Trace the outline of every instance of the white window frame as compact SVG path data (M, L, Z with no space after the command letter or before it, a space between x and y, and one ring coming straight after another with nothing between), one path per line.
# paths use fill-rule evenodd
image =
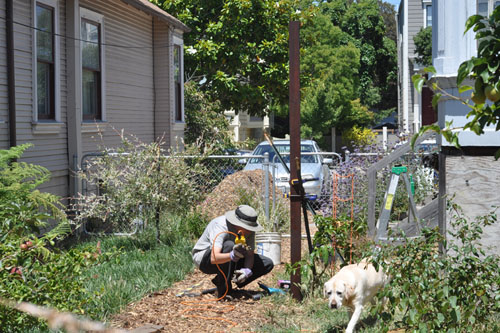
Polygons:
M185 123L184 100L184 55L183 57L184 52L184 48L183 39L173 34L173 42L174 46L180 46L179 72L180 71L180 86L181 91L180 95L181 101L180 99L181 107L181 120L176 120L175 97L173 101L173 119L174 123ZM171 58L172 56L172 81L173 83L172 88L172 92L175 96L175 80L173 73L174 67L174 52L172 47Z
M495 2L499 1L497 0L487 0L488 4L488 16L491 15L494 9ZM476 11L479 15L478 9L479 11L479 2L480 1L476 0Z
M54 9L54 47L54 119L45 120L47 119L39 121L42 123L52 123L61 121L60 100L60 48L59 25L59 0L32 0L32 21L33 27L37 27L36 16L36 6L38 2ZM37 30L33 28L32 55L32 72L33 80L32 78L33 101L33 123L38 125L38 108L37 85L37 41L36 34Z
M100 26L100 35L101 45L100 49L101 69L101 119L96 122L105 122L107 118L106 111L106 69L105 65L106 61L105 56L105 36L104 15L93 11L83 7L80 7L80 15L79 26L81 26L81 19L86 19L98 23ZM80 54L80 62L79 66L80 70L80 78L82 78L82 54ZM83 123L93 123L93 121L83 120L83 114L81 121ZM80 89L80 104L83 100L82 89ZM81 53L81 47L80 50Z
M431 11L432 9L432 0L424 0L422 1L423 17L423 26L425 29L428 25L427 24L427 17L429 6L431 7ZM432 16L432 13L431 14Z

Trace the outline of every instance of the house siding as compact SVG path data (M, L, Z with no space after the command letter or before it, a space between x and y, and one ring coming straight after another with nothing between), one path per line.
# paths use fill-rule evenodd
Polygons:
M173 29L162 17L158 18L120 0L56 0L58 8L55 13L59 35L79 38L79 8L84 8L103 15L103 35L104 121L97 123L81 123L81 107L80 103L81 83L79 72L81 68L78 44L74 47L74 40L55 36L60 66L56 66L59 84L56 88L59 106L56 112L57 123L49 122L34 122L36 106L36 57L33 53L35 40L34 19L34 0L14 0L14 39L16 115L17 144L34 143L23 155L22 161L37 164L47 168L51 173L51 180L39 188L43 191L47 191L63 197L69 197L70 193L78 193L78 183L73 177L73 161L78 165L85 153L101 151L103 146L116 147L121 144L120 131L133 135L143 142L150 142L165 134L166 145L170 147L172 135L183 135L184 124L174 124L172 111L174 102L173 88L173 36L177 35L182 40L184 26L176 25L180 30ZM5 24L1 24L0 32L0 150L9 148L8 98ZM0 0L0 16L6 18L6 0Z
M60 82L60 120L62 124L58 133L52 134L40 134L34 133L32 124L34 111L33 84L36 80L36 72L33 54L33 46L34 30L28 27L34 25L33 14L33 0L24 0L22 1L14 1L14 19L18 24L14 23L14 44L16 95L16 114L17 144L31 143L35 146L28 149L23 156L22 161L40 165L48 169L51 173L51 178L47 183L40 185L40 190L47 191L62 196L67 196L68 168L67 148L66 111L65 48L65 38L58 38L56 42L59 46L60 64L59 78ZM65 35L64 1L58 1L59 9L59 34ZM6 103L0 108L8 113L8 107ZM6 74L1 77L6 80ZM6 32L2 28L2 33Z
M169 27L162 21L156 18L154 20L154 63L155 75L154 82L157 93L155 95L155 139L162 138L166 147L170 147L170 138L171 134L170 129L170 125L173 121L172 115L169 111L171 108L173 97L170 91L171 84L169 79L173 66L171 52L171 48L164 44L173 45L172 34L169 33Z
M121 140L115 129L119 131L123 129L125 133L132 134L145 143L154 140L154 94L153 71L153 39L152 28L153 20L151 16L118 0L102 1L80 1L80 6L102 14L104 18L104 33L103 40L105 45L105 73L106 81L105 90L106 112L106 122L102 136L102 140L96 132L82 134L82 148L84 153L99 151L101 146L114 147L120 145ZM119 45L132 46L137 48L116 47L112 45Z
M8 148L9 144L8 111L8 102L7 79L7 74L6 33L6 29L0 29L0 149L4 149ZM6 6L5 0L0 0L0 16L5 18L6 16L5 6ZM0 24L5 25L5 21L0 20Z

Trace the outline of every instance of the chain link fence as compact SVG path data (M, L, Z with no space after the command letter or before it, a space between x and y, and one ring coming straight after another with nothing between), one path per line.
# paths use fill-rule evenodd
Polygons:
M219 216L241 204L252 205L259 212L259 221L267 231L289 232L289 207L290 177L288 169L290 167L289 154L282 154L283 163L274 154L270 160L268 155L243 155L195 156L176 156L172 158L185 160L181 167L189 168L195 164L203 171L195 174L190 180L199 195L190 204L192 209L200 213L208 220ZM337 211L348 213L352 210L350 206L340 202L334 203L333 197L334 175L346 176L350 174L354 175L354 186L351 186L350 180L340 180L336 185L337 195L342 198L354 195L354 218L364 220L366 213L367 191L366 171L369 166L386 156L387 152L348 152L344 158L335 152L301 153L301 173L306 194L318 214L331 217L335 204ZM121 234L132 234L142 229L147 222L157 218L148 206L148 202L141 202L136 205L124 207L123 217L106 214L84 221L84 232L111 232ZM96 196L106 200L106 193L109 189L98 180L89 181L86 177L82 177L82 197ZM102 153L89 153L82 158L81 170L84 175L97 165L92 160L104 158ZM399 162L409 165L421 165L421 153L402 156ZM122 219L120 230L108 230L101 228L109 218ZM377 197L385 192L385 175L383 177ZM120 154L107 154L105 158L122 158L126 153ZM418 180L418 171L414 169L416 175Z
M289 200L287 195L290 191L290 179L288 171L276 157L271 162L267 155L224 155L203 157L195 156L173 157L186 159L186 165L193 163L201 163L205 172L201 175L193 178L194 185L200 192L200 200L193 203L193 208L205 216L208 220L221 215L241 204L247 204L253 206L259 212L259 221L267 231L280 231L289 232ZM314 207L319 208L322 202L331 200L333 175L335 167L341 160L341 155L334 153L302 153L301 172L307 196L312 202ZM83 224L85 233L94 233L109 232L122 235L130 235L142 229L148 219L143 215L151 213L143 202L133 208L134 212L123 213L123 219L129 219L121 223L118 231L115 225L109 229L103 227L111 217L106 214L98 218L86 219ZM91 153L84 155L80 166L82 197L100 197L105 200L109 184L103 187L103 182L86 176L91 173L96 166L95 160L105 158L124 158L128 153L114 154ZM289 165L289 156L285 153L283 159ZM112 216L116 219L121 217Z

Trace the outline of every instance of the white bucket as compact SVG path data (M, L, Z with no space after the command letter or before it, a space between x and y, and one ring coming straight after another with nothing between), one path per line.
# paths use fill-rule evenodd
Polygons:
M272 260L274 265L278 265L281 264L281 237L280 233L272 232L264 232L262 233L256 233L255 237L256 249L256 253L267 257Z

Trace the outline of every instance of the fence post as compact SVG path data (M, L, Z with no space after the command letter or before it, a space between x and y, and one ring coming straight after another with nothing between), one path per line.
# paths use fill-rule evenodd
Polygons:
M264 168L265 176L264 174L265 182L265 194L264 198L265 202L265 213L267 222L269 222L270 217L269 212L269 153L267 152L265 153L264 154Z

